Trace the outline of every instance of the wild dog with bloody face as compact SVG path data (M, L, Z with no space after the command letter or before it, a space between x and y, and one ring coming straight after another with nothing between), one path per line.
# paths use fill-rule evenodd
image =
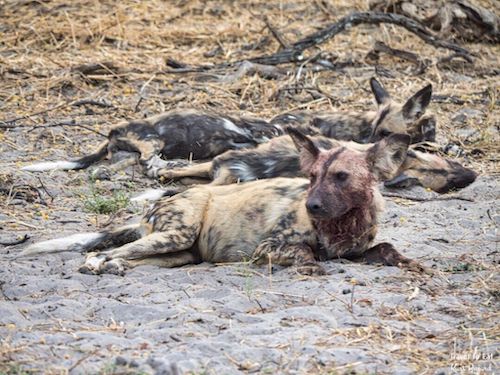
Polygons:
M119 228L113 231L82 234L35 244L24 250L23 255L57 251L91 251L81 271L91 273L122 273L125 268L140 264L153 264L170 267L200 262L236 262L250 259L256 263L270 262L286 266L295 265L302 274L324 274L324 269L316 261L340 258L357 259L420 269L417 263L401 255L387 242L371 247L377 231L377 219L384 203L377 187L377 180L391 178L403 163L409 142L409 135L392 135L374 145L364 152L338 147L325 151L318 148L310 138L293 129L289 132L300 152L300 168L309 178L281 178L222 186L196 186L172 197L161 199L147 213L140 224Z

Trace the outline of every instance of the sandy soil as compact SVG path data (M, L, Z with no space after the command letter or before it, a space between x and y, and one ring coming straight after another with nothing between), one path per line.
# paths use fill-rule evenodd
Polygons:
M87 171L34 174L19 171L19 166L33 161L66 159L89 152L103 139L97 133L104 133L117 121L155 114L175 107L210 109L268 118L291 109L320 110L365 110L373 106L367 80L374 75L401 101L431 82L435 93L430 108L438 118L438 142L443 146L451 142L460 153L447 155L481 173L479 180L456 195L472 200L432 200L437 196L417 187L402 194L433 199L422 202L389 197L378 240L390 241L406 255L418 259L436 272L433 276L420 275L393 268L327 261L328 276L311 278L298 275L293 268L271 270L242 264L220 265L204 264L176 269L141 267L128 271L124 277L84 275L76 272L84 257L79 254L62 253L31 260L15 258L26 244L0 247L0 374L53 373L87 374L92 373L223 374L246 373L334 374L355 373L498 373L499 329L498 176L499 108L499 46L474 43L463 45L476 54L473 66L459 60L433 66L416 76L411 62L383 55L374 63L365 58L377 40L437 62L450 52L432 47L410 33L392 25L355 27L306 54L312 58L321 48L338 66L315 73L294 65L282 66L289 73L275 79L252 74L225 81L226 70L205 74L171 74L165 64L171 58L187 64L214 64L274 53L280 47L260 16L264 15L288 41L294 41L355 10L367 10L367 1L254 0L248 9L232 1L158 1L53 1L0 1L0 80L0 123L15 126L0 129L0 243L30 235L30 242L83 231L93 231L139 218L145 207L130 204L110 214L94 214L87 205L118 194L128 196L161 184L142 177L132 168L108 181L90 182ZM98 69L83 73L83 64L97 64ZM482 4L495 10L494 1L480 0ZM90 104L75 103L90 98Z
M0 332L2 339L2 358L27 370L49 372L93 373L98 372L195 373L344 373L354 369L357 373L453 373L453 369L475 367L487 373L498 364L491 356L498 352L498 251L496 242L498 187L494 178L483 177L459 194L463 197L473 198L474 202L458 200L415 203L405 199L389 199L378 239L392 242L407 255L421 261L436 271L434 276L422 276L395 268L336 262L325 262L330 275L322 277L302 277L291 269L270 269L245 264L217 265L203 264L175 269L141 267L128 271L125 277L109 275L91 276L75 272L83 257L79 254L65 253L45 256L34 260L14 259L23 244L3 249L1 255L2 300L0 304ZM60 212L59 220L72 219L73 223L64 224L56 230L54 220L44 225L52 229L43 238L83 230L73 211ZM419 189L404 193L421 197L431 194ZM481 360L473 359L474 350L482 355Z

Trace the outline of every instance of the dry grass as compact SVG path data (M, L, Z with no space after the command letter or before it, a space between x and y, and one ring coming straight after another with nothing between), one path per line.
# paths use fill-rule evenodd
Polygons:
M362 109L370 105L371 99L368 93L367 79L375 74L375 69L390 78L382 77L384 83L401 97L407 96L426 83L433 82L436 95L451 95L472 103L466 105L485 112L481 119L473 119L469 125L478 129L481 135L475 143L463 145L469 151L480 149L483 153L469 159L476 169L485 172L497 171L496 143L499 114L496 104L499 97L499 78L491 73L499 67L500 47L480 44L465 46L479 55L473 67L456 62L452 68L442 69L433 66L424 75L407 78L412 64L383 55L376 68L364 58L378 39L395 48L409 49L424 57L435 59L448 55L448 51L432 47L405 30L391 25L356 27L321 46L319 50L333 54L340 62L357 61L362 66L343 70L296 74L299 67L289 66L289 76L279 80L267 80L257 75L246 76L232 82L226 83L193 74L167 74L165 60L171 58L189 64L214 64L234 61L276 52L280 46L265 26L264 15L287 41L293 41L328 24L351 11L367 9L367 1L339 1L333 2L299 0L293 1L247 1L244 6L234 1L179 1L165 2L159 1L79 1L75 2L59 1L38 2L26 1L5 1L0 14L3 20L0 54L2 85L0 92L1 120L23 117L61 105L58 109L21 119L18 123L37 125L72 119L96 131L120 119L138 117L178 107L210 108L268 117L292 108L321 109ZM460 143L460 138L455 132L456 124L450 124L450 114L461 107L453 104L434 104L433 109L438 113L441 136ZM74 141L73 133L93 137L92 131L68 127L63 134L56 134L57 144L70 142L64 136ZM83 98L106 101L114 106L109 108L64 105ZM86 64L101 64L101 69L82 74L80 67ZM9 147L16 148L7 131L3 136ZM317 50L306 51L312 57ZM68 151L79 152L78 146Z

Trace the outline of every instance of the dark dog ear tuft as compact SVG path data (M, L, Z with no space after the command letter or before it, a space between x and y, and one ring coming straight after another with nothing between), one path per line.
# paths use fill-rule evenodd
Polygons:
M432 95L432 85L430 84L420 90L415 94L403 105L402 112L404 118L408 121L412 122L417 120L424 114L426 109L430 102Z
M370 78L370 84L372 92L373 93L377 103L379 105L390 100L390 94L389 94L378 80L374 78Z
M320 152L319 148L318 148L310 138L299 131L289 126L286 130L292 139L296 147L300 154L300 162L302 171L308 174L312 166L316 160Z

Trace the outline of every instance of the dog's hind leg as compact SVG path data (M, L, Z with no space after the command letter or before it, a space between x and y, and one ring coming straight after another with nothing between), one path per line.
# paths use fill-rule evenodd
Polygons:
M213 180L210 184L211 185L227 185L238 182L238 179L230 169L224 166L220 167L220 169L219 167L214 175Z
M179 267L184 265L198 263L199 259L190 251L181 251L176 253L159 255L140 259L136 259L126 260L122 258L107 259L106 253L96 253L90 254L85 263L79 269L80 272L86 274L96 274L107 273L119 275L123 275L126 269L144 265L150 265L165 268Z
M209 179L212 167L212 162L197 163L186 167L171 169L167 169L163 168L158 171L158 176L163 177L167 179L178 179L187 177L191 177L204 178Z
M155 257L166 254L175 254L191 249L198 237L201 230L203 219L210 195L206 192L197 192L175 197L170 200L158 203L145 217L141 228L153 232L135 241L105 252L90 254L85 263L86 270L92 273L111 272L115 273L113 265L118 265L119 270L130 264L129 260L140 260L150 257Z
M172 254L167 254L150 257L136 260L129 260L129 265L132 267L143 265L151 265L165 268L169 268L178 267L188 264L193 264L198 262L198 258L190 251L182 251Z

